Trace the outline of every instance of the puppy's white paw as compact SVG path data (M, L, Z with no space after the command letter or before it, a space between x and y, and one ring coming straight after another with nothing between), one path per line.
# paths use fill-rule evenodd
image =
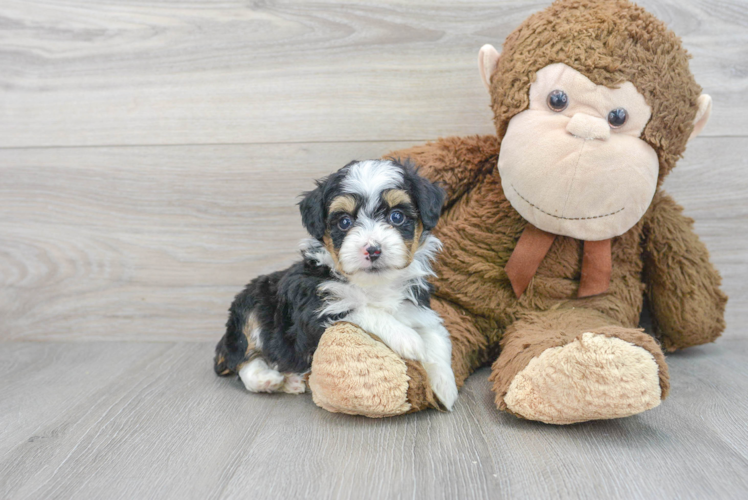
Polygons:
M248 391L257 393L262 392L270 393L279 391L283 386L285 379L283 375L277 371L269 368L265 361L259 358L246 363L239 371L239 376Z
M413 332L404 332L400 335L396 335L386 343L390 348L403 358L419 361L423 361L425 353L425 345L421 337L413 330L410 330Z
M284 377L278 372L272 369L268 369L254 374L250 377L241 377L246 389L252 392L264 392L268 393L277 392L282 388L284 381Z
M432 390L439 400L447 409L451 411L458 396L458 391L453 372L450 366L446 366L434 363L425 363L424 366L428 374Z
M283 387L283 392L291 394L303 394L306 390L306 384L303 375L295 373L285 373L285 381Z

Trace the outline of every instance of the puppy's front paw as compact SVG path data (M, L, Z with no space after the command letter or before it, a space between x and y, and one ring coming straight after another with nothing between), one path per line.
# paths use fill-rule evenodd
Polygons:
M447 409L451 411L458 396L458 391L453 372L450 366L445 366L434 363L424 363L424 367L428 375L432 390L439 400Z
M305 380L303 375L295 373L285 373L285 382L283 388L283 392L290 394L303 394L306 390L306 385Z
M412 329L409 333L407 330L395 336L390 341L386 343L389 347L403 358L419 361L424 361L425 345L421 337Z
M284 376L277 371L268 367L264 361L258 359L245 364L239 371L239 376L248 391L257 393L264 392L270 393L279 391L284 383Z

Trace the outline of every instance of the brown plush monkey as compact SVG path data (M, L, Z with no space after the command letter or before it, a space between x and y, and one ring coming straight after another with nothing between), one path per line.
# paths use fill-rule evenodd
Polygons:
M712 101L693 80L681 41L653 16L627 1L561 0L529 18L507 38L501 55L489 45L480 50L480 71L491 95L497 136L449 138L393 154L415 160L424 175L443 184L449 197L435 234L445 244L437 262L432 305L442 316L453 341L453 369L459 387L476 368L492 362L492 380L498 408L528 419L558 424L629 416L657 406L669 389L668 368L661 348L671 351L712 341L723 331L726 296L719 290L720 278L681 207L659 188L690 140L701 131L709 116ZM400 358L351 324L332 326L323 336L314 359L310 382L316 403L328 410L372 416L387 416L438 406L419 363ZM637 328L645 295L652 311L656 339Z

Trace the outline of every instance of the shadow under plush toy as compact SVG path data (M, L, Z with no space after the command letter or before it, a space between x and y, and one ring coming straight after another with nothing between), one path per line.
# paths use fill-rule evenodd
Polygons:
M662 349L671 351L712 341L723 331L726 297L719 289L721 279L679 205L659 188L690 140L701 131L710 114L711 100L694 81L680 39L646 11L626 1L561 0L529 18L507 38L501 56L492 46L484 46L479 55L481 75L490 92L497 136L452 137L392 154L413 159L425 177L441 183L448 193L443 215L434 233L445 245L437 260L432 307L443 317L453 343L452 365L459 387L476 368L492 362L492 381L498 408L523 418L558 424L629 416L655 407L668 393L669 375ZM377 417L393 415L435 406L422 368L404 361L353 325L334 325L324 333L314 357L310 382L316 404L328 410ZM645 295L651 308L656 339L637 328Z

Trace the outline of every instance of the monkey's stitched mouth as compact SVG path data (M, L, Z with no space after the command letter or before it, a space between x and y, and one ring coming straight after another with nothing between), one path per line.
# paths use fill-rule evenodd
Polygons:
M519 193L512 183L511 186L514 191L518 196L532 207L536 209L544 214L558 219L565 220L584 220L597 219L606 217L614 215L623 211L625 207L620 208L620 209L610 213L606 214L584 217L565 217L552 214L544 210L531 202L520 193Z

